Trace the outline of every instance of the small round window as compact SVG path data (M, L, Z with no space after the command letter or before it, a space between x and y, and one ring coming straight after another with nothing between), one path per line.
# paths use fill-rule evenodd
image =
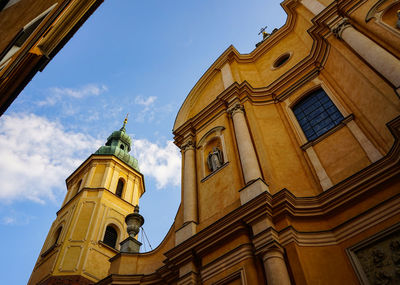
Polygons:
M278 68L285 64L290 58L291 57L291 53L286 53L277 58L273 64L273 68Z

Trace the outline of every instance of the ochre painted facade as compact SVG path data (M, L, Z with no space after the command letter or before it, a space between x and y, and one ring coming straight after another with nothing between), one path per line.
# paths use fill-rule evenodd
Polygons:
M56 284L72 282L79 282L79 284L92 284L107 276L110 265L109 259L119 252L119 243L128 237L125 221L125 217L134 211L134 205L138 205L140 196L144 193L144 184L143 177L138 171L116 157L111 155L102 155L94 154L87 159L66 181L68 192L61 208L57 213L57 217L50 230L28 284ZM108 226L113 227L117 233L116 245L114 249L103 241ZM117 189L121 180L122 192L119 197Z
M162 243L154 250L146 253L108 252L103 254L111 257L107 275L98 284L346 284L399 284L400 227L400 29L396 26L400 1L345 0L341 1L319 0L286 0L281 5L288 15L286 24L269 36L251 53L242 55L232 45L214 62L190 92L177 115L173 130L176 145L182 149L182 201L173 224ZM312 122L316 136L312 136L297 110L301 105L307 111L318 94L321 103L306 115ZM89 189L84 196L76 196L76 203L67 202L59 213L80 201L103 199L113 203L109 192L91 198ZM94 237L101 237L102 231L88 227L84 229L69 228L68 233L92 231ZM328 111L334 124L320 132ZM104 181L100 165L95 180ZM60 244L60 250L73 245L69 240ZM77 266L77 275L85 276L84 270ZM132 208L127 207L120 215L130 212ZM322 104L332 106L321 111ZM82 259L88 258L90 254L82 253ZM75 175L85 173L81 167ZM88 250L88 240L83 249Z

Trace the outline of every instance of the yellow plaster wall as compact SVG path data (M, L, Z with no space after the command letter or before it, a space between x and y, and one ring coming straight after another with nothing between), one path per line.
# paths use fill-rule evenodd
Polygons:
M252 74L247 73L241 78L245 78L253 87L263 87L267 86L277 79L294 66L305 57L309 54L310 47L305 45L299 36L295 33L291 33L258 59L256 62L255 66L260 79L256 76L254 81ZM289 60L279 68L273 68L273 63L282 55L288 52L292 54Z
M103 177L105 174L106 165L104 164L97 164L93 178L91 183L91 187L95 188L100 187L101 187L101 184Z
M260 77L259 71L257 69L256 65L253 63L239 63L235 66L237 66L237 70L241 79L248 82L253 86L258 87L265 86L265 84L263 84L263 80Z
M343 264L343 262L349 263L346 254L340 246L317 247L311 246L309 247L298 247L299 258L301 259L301 263L306 281L306 284L320 284L322 285L327 284L327 280L329 280L329 284L333 285L335 284L339 285L348 284L358 284L358 280L350 264L347 266L341 266L339 271L334 269L337 268L337 264Z
M219 95L224 89L221 72L219 71L215 71L213 76L201 90L195 97L197 99L194 99L192 104L190 108L189 117L191 117L198 113Z
M339 182L360 170L370 164L370 161L361 147L347 127L344 127L339 130L315 145L314 149L318 156L328 175L334 184Z
M241 171L235 145L234 137L228 115L226 114L217 118L211 123L198 132L197 137L198 140L202 138L207 132L217 126L223 126L226 128L221 132L224 136L226 151L226 155L228 159L228 164L217 172L205 179L202 177L202 171L203 163L206 163L207 156L204 154L204 162L201 158L202 154L200 149L196 151L196 168L197 168L199 217L200 224L201 223L213 216L214 221L227 213L227 207L235 203L239 204L239 195L238 191L242 186L241 175ZM210 224L208 222L199 226L202 228ZM204 166L205 170L207 167L205 164ZM218 188L218 192L214 190Z
M393 90L385 81L371 71L369 67L359 58L354 55L351 51L344 47L342 42L332 38L332 47L323 72L325 78L330 81L330 85L335 85L342 98L350 108L353 114L360 119L366 128L369 129L378 142L381 142L383 148L387 151L393 143L393 137L387 128L385 124L400 114L400 102Z
M63 228L58 245L53 251L58 253L57 257L51 252L44 258L39 257L37 266L32 274L32 281L28 284L35 284L33 280L42 280L47 274L56 275L80 275L93 281L98 281L108 275L110 263L109 259L118 252L101 243L107 225L111 224L115 225L118 233L117 248L119 248L119 243L127 237L125 219L126 215L133 212L133 205L107 190L97 189L103 179L106 164L101 162L113 161L119 165L118 177L135 176L138 180L138 195L143 194L143 182L137 173L132 170L131 171L115 158L111 157L100 157L92 156L67 179L67 181L79 181L79 177L84 177L90 170L93 163L97 166L88 188L83 189L66 204L58 213L57 218L53 224L41 253L49 249L53 244L52 240L56 229L62 224ZM54 264L54 271L48 270ZM109 176L114 175L111 170ZM75 183L69 183L74 187Z
M283 123L275 104L262 105L258 106L253 105L248 101L245 106L250 129L254 139L256 149L259 157L259 161L265 178L270 187L270 192L273 194L284 188L288 189L297 196L309 196L317 193L310 176L306 172L300 159L304 159L298 155L294 148L299 146L293 145L288 131Z

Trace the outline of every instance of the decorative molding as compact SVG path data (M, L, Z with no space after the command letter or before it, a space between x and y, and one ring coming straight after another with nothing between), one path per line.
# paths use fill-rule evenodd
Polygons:
M199 254L225 238L249 230L244 224L260 215L270 215L274 213L273 218L278 219L283 216L289 215L293 218L317 217L321 218L330 216L335 211L344 204L357 202L361 196L366 197L367 193L374 190L375 186L399 174L400 170L398 166L400 162L400 116L392 121L388 125L395 137L395 142L391 150L385 157L332 187L319 195L311 197L295 197L292 193L285 189L273 195L264 192L214 223L165 253L168 259L175 264L193 251ZM365 214L365 222L361 216L354 219L354 224L347 223L334 229L337 240L346 239L355 233L369 226L373 226L398 213L400 205L399 200L400 194L390 202L386 200L380 207L368 210ZM327 232L324 239L332 237L332 233ZM334 242L336 238L328 242ZM279 235L284 234L283 230Z
M70 245L65 248L63 256L60 262L60 265L58 269L61 272L76 272L78 269L79 264L82 257L82 252L83 246L81 245ZM64 270L63 267L65 258L70 248L80 248L80 252L76 262L75 267L71 270Z
M181 150L184 152L186 152L188 150L195 150L195 144L193 140L190 139L188 140L181 146Z
M365 20L365 22L369 22L371 19L375 18L375 15L379 12L378 10L381 5L388 1L389 0L378 0L370 9L367 14Z
M228 164L229 166L229 162L225 162L223 165L216 170L212 172L208 175L202 179L201 180L200 182L202 183L204 182L213 176L221 170L225 168Z
M202 282L206 281L221 273L225 271L229 268L245 260L250 258L254 258L253 249L252 244L243 244L238 247L221 256L215 260L207 264L203 265L200 274ZM220 281L214 284L225 284L223 283L219 283ZM228 278L229 276L224 278Z
M332 29L332 31L336 38L341 39L341 36L343 32L346 28L351 27L351 25L348 18L342 18Z
M375 284L400 284L400 223L399 223L347 249L347 253L360 281L360 283L364 285Z
M245 271L243 267L239 270L234 272L222 279L214 283L211 284L214 285L228 285L232 282L239 279L240 280L242 285L246 285L247 283L245 275Z
M199 141L197 145L197 148L201 148L208 140L207 139L211 134L216 133L217 136L221 136L222 131L226 129L225 128L224 126L217 126L208 131L207 132Z
M235 104L227 109L227 112L232 116L233 116L237 113L242 113L243 115L245 108L244 110L244 106L239 103L235 103Z

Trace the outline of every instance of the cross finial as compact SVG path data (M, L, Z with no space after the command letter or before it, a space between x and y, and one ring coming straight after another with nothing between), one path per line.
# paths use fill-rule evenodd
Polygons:
M125 127L128 121L128 117L129 113L128 112L124 120L123 125L121 129L121 131L124 131L125 133Z
M259 33L258 34L258 35L262 34L263 36L263 40L270 36L272 34L270 34L266 32L267 26L266 26L262 28L261 28Z
M257 34L259 35L263 33L264 33L267 28L267 26L266 26L262 28L261 28L259 33Z

